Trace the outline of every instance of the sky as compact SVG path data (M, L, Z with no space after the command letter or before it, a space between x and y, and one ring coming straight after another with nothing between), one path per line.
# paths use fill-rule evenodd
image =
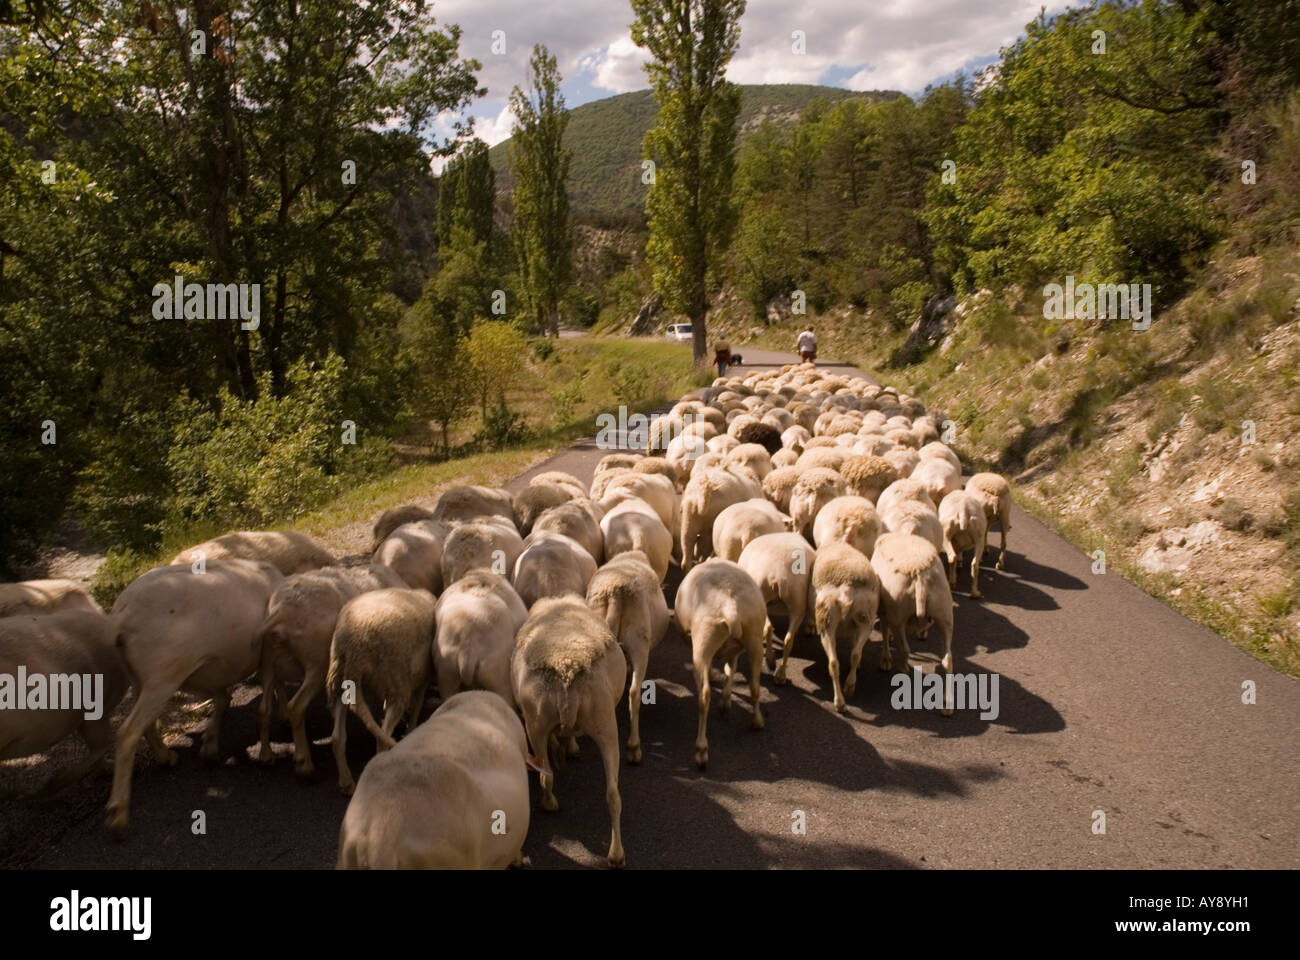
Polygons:
M1014 41L1045 4L1051 13L1064 5L1043 0L750 0L741 21L740 47L728 70L728 79L738 83L815 83L855 90L892 89L912 94L963 71L970 75L997 59L999 48ZM558 61L568 107L648 87L641 51L630 38L631 9L626 0L436 0L432 11L439 24L457 23L462 27L461 54L480 61L479 81L489 92L467 111L475 117L475 134L491 145L509 137L512 121L507 104L511 87L523 84L533 43L545 43ZM443 117L432 131L445 136L450 130L450 117ZM793 32L802 30L804 53L795 53Z

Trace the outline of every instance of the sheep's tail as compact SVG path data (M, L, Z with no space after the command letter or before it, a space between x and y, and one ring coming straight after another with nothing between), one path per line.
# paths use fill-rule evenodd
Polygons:
M572 696L571 686L567 684L561 684L559 690L559 713L562 725L560 729L568 731L574 730L577 725L577 717L583 698L576 696Z
M914 590L916 605L916 616L918 620L924 620L927 616L927 604L926 581L924 575L916 579L914 583Z
M334 655L331 650L326 680L326 691L327 702L331 708L338 700L342 690L343 678L343 670L341 658Z
M610 592L605 616L606 624L617 641L619 639L624 603L624 591L623 587L618 587Z
M372 734L378 742L389 748L397 745L394 739L381 728L374 718L362 693L360 682L355 685L355 703L346 704ZM326 679L326 689L327 701L332 708L338 703L341 696L347 668L342 655L337 655L332 646L330 661Z
M970 518L969 513L964 503L958 512L957 524L960 531L967 532L969 527Z

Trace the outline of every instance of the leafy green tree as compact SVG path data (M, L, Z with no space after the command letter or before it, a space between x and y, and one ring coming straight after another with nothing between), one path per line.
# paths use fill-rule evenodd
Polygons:
M646 67L659 109L656 125L646 135L644 147L655 166L655 179L645 199L650 231L646 252L654 267L654 283L670 307L686 313L693 323L693 353L697 364L704 361L707 345L706 321L709 272L730 244L736 219L732 198L736 120L741 102L738 88L725 79L725 71L739 43L739 20L746 0L630 0L635 19L631 27L633 42L649 51L651 59Z
M528 91L515 86L509 101L515 120L508 152L515 172L514 207L514 244L523 289L536 322L536 329L558 337L558 308L572 277L573 230L570 216L567 183L571 152L562 144L569 117L559 88L561 80L555 60L544 45L535 46L529 64Z
M495 192L495 174L489 162L487 143L476 137L465 143L453 158L449 160L439 181L439 194L437 218L437 232L440 248L451 247L454 242L454 231L458 228L468 232L473 243L483 243L487 252L492 250L494 238Z

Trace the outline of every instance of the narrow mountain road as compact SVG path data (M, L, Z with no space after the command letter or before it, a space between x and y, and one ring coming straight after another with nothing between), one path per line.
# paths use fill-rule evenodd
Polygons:
M955 670L997 678L998 716L985 720L972 708L946 720L933 711L892 709L890 678L878 670L879 643L869 644L847 714L834 713L824 655L815 636L796 643L787 687L762 679L766 730L750 731L747 693L709 722L710 766L699 772L693 762L696 703L688 647L674 627L650 659L657 700L642 707L643 764L619 771L628 867L863 867L1296 868L1300 863L1300 684L1261 664L1112 573L1093 574L1091 559L1016 509L1006 572L994 571L992 551L980 578L984 599L972 602L964 570L956 592ZM224 765L199 761L196 736L176 769L164 771L142 754L134 781L132 830L125 841L111 841L101 823L108 778L85 784L49 812L75 820L34 862L38 867L329 867L336 856L338 827L347 802L336 791L324 707L311 714L318 779L308 786L294 782L283 723L273 729L282 759L269 771L252 764L242 746L255 740L255 689L244 689L227 715ZM557 770L558 813L546 813L536 801L526 851L534 867L601 867L609 838L601 769L593 744L583 741L582 755ZM605 451L588 439L510 483L512 491L542 470L564 469L587 481ZM790 355L743 349L746 370L792 360ZM937 641L916 642L914 664L932 672ZM371 742L360 730L349 740L357 770ZM207 834L192 834L192 813L206 812ZM681 574L673 567L668 586L670 605ZM1253 683L1255 703L1242 703L1245 682Z

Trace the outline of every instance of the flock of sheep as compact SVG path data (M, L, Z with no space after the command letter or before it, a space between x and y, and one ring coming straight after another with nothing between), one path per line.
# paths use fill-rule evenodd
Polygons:
M135 751L142 735L165 765L178 759L162 738L157 721L178 690L213 698L200 755L213 760L231 688L255 675L261 683L259 760L273 762L268 729L276 702L292 727L296 772L314 771L305 723L308 706L323 693L335 719L332 740L340 788L351 797L340 832L340 868L495 868L521 863L530 814L528 770L538 771L544 809L557 810L551 757L576 753L580 734L594 739L603 761L611 829L608 862L622 866L617 705L628 692L627 762L642 760L639 712L651 654L674 617L689 644L698 693L697 764L707 765L711 665L720 656L725 670L719 705L726 710L741 653L747 657L753 728L765 724L758 699L764 666L781 685L794 640L806 625L815 629L827 658L837 712L853 693L864 647L879 620L883 670L909 661L908 633L941 632L943 672L952 674L953 599L960 557L972 550L970 595L975 598L989 526L1000 523L1002 569L1012 500L1005 479L983 472L962 482L961 464L920 402L888 387L800 364L717 380L650 424L646 454L616 452L601 459L589 487L567 472L543 472L517 495L477 485L448 489L430 510L413 504L388 510L375 522L372 554L338 560L302 533L235 532L192 548L127 585L107 615L74 583L52 580L0 585L0 674L101 675L104 704L94 720L78 709L0 710L0 760L39 753L79 729L90 755L52 780L50 790L70 785L102 761L114 742L108 716L131 686L137 697L116 735L108 827L126 828ZM379 749L355 781L345 754L349 711L373 734ZM674 558L684 574L670 615L663 586ZM441 706L420 723L428 684L436 682ZM840 640L853 644L842 682L837 645ZM784 638L774 636L769 612L789 618Z

